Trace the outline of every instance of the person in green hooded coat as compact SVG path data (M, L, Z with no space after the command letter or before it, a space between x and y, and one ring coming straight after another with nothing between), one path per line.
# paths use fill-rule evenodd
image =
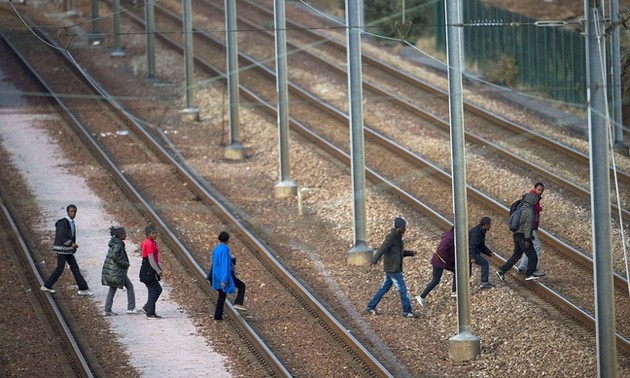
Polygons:
M130 265L124 242L126 238L126 230L122 227L112 227L110 229L111 238L108 244L108 251L103 265L101 281L104 286L110 286L105 303L104 316L113 316L118 314L112 311L113 299L118 288L125 288L127 291L127 314L137 314L141 312L135 308L135 293L133 285L127 274Z

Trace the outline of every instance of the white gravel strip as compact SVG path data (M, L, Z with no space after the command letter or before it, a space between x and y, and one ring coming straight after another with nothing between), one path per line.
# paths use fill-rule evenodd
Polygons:
M72 202L78 206L76 221L79 247L76 257L83 274L95 295L92 299L102 309L108 289L100 283L101 270L109 239L108 227L118 223L104 211L101 200L88 188L83 178L74 175L65 168L72 165L63 159L58 147L50 142L46 133L32 124L37 120L50 119L50 115L19 114L19 110L11 111L6 108L0 115L0 134L4 147L12 156L13 163L22 171L30 188L40 203L45 221L38 226L50 233L52 242L55 221L65 215L65 207ZM213 377L231 377L225 367L227 361L225 357L215 352L203 337L197 335L194 325L178 304L169 299L169 286L162 281L164 291L157 304L157 311L164 319L149 322L144 315L126 315L126 292L118 291L115 296L113 310L118 316L108 318L111 330L115 333L120 343L125 346L132 365L144 376L191 377L206 377L210 371ZM127 248L131 263L129 274L136 292L136 304L139 309L146 301L147 288L137 280L141 257L136 249L140 240L127 240ZM56 262L51 246L50 252L42 251L48 257L44 263L54 266ZM70 269L66 266L63 275L71 275ZM103 316L100 312L94 316ZM59 289L60 281L55 286Z

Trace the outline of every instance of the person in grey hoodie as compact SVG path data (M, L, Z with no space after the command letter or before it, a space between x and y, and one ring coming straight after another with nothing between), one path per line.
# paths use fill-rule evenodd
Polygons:
M533 247L532 240L533 227L535 218L534 209L535 204L539 201L539 195L535 193L529 192L523 197L521 206L523 206L520 214L519 225L517 230L513 232L514 251L512 255L504 265L500 267L496 274L503 281L505 281L505 272L509 271L518 261L524 253L528 259L528 264L525 273L527 281L538 279L540 277L534 274L538 261L537 255Z

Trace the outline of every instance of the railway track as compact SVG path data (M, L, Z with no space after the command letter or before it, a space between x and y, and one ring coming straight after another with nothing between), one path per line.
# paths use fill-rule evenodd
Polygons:
M342 368L353 375L364 376L392 376L286 269L276 261L272 251L252 233L213 195L211 186L165 150L158 140L127 115L105 90L86 78L84 71L75 72L65 67L73 64L73 58L68 54L45 52L40 48L35 49L29 44L36 43L41 47L41 43L33 38L16 38L7 41L28 66L33 65L33 71L46 72L36 76L64 112L64 116L92 154L107 168L120 188L129 196L130 200L151 222L159 227L175 257L197 284L197 289L209 297L214 297L205 279L205 270L202 265L207 257L192 250L203 251L203 247L190 248L183 243L188 237L175 230L185 228L177 222L177 214L184 207L195 207L205 224L214 224L216 228L228 226L247 253L246 261L238 264L244 264L259 276L250 278L257 282L268 282L269 289L260 290L270 302L262 308L270 306L288 310L288 316L293 328L290 332L277 331L275 321L247 321L229 305L228 319L241 343L253 355L259 369L273 375L284 376L322 369L322 365L332 369ZM121 146L93 137L107 131L111 132L121 127L128 127L133 133L137 151L152 152L139 154L131 159L121 151L131 146ZM177 173L161 180L160 190L154 191L140 184L148 178L137 171L132 175L122 172L131 165L162 166L162 174L172 170ZM105 98L92 104L100 110L85 112L86 99ZM312 355L326 355L325 363ZM265 334L265 343L254 331ZM199 209L198 198L203 202L203 209ZM296 355L294 350L302 350L302 354ZM159 191L169 191L161 197ZM187 184L182 189L181 179ZM307 353L314 348L318 353ZM69 98L65 96L69 93L74 94Z
M381 167L368 170L368 177L385 190L390 190L411 203L442 226L449 223L445 214L450 214L450 202L437 203L430 198L450 190L450 177L445 170L374 131L367 129L368 138L371 142L380 141L367 147L368 164ZM535 284L535 290L545 293L546 298L558 304L586 324L594 325L594 320L588 318L588 313L593 311L592 261L583 252L560 239L543 231L544 241L549 244L548 253L558 255L548 262L550 276L558 277L546 280L547 284ZM291 88L291 95L296 97L298 101L292 101L292 127L332 155L347 162L347 133L342 132L348 123L343 111L324 103L293 84ZM242 91L242 95L259 107L273 114L275 110L271 105L275 96L273 73L263 63L240 53L241 65L247 68L241 75ZM211 76L223 76L221 69L225 63L220 59L223 46L217 39L208 37L209 32L197 30L195 42L198 66L205 68ZM490 213L494 220L506 218L507 210L504 204L469 186L469 195L471 199L471 213L478 217ZM166 12L157 5L156 29L161 30L173 30L175 24L182 22L171 12ZM618 309L628 308L628 300L624 294L618 293L615 300ZM618 316L618 328L622 334L628 334L628 325L623 316ZM159 35L166 44L181 49L169 33ZM507 236L507 242L497 243L494 250L501 251L512 250ZM626 287L625 280L617 274L614 282L620 287ZM621 348L627 348L627 341L620 335L619 340ZM580 264L564 261L560 255L571 257ZM428 194L416 188L439 188ZM141 17L135 16L135 22L141 23ZM324 121L321 114L327 114L329 118ZM371 155L382 159L369 160ZM387 176L378 172L389 172ZM556 294L560 291L565 298ZM397 166L393 173L392 166ZM580 287L579 293L575 288Z
M6 204L10 203L10 199L6 198L4 190L0 186L0 225L2 225L3 235L9 242L13 250L12 258L19 278L25 282L25 286L32 287L32 296L35 300L36 306L33 310L38 314L37 318L46 323L45 327L49 330L49 337L52 342L52 351L58 356L63 373L68 376L81 377L89 377L102 376L102 371L96 360L86 351L90 350L81 336L81 330L73 323L66 320L71 315L65 306L58 304L60 300L40 291L39 287L43 284L43 280L36 265L31 256L32 252L28 247L20 230Z

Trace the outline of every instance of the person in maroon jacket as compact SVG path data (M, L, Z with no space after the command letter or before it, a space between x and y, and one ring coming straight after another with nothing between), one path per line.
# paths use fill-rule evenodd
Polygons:
M422 307L426 307L426 302L425 298L440 281L444 270L446 270L455 273L455 261L454 238L454 229L452 226L451 229L444 232L441 237L441 240L437 247L435 252L432 256L430 262L433 268L432 280L427 285L420 295L416 297L417 300ZM456 282L455 277L453 277L452 286L452 291L451 296L456 297Z

